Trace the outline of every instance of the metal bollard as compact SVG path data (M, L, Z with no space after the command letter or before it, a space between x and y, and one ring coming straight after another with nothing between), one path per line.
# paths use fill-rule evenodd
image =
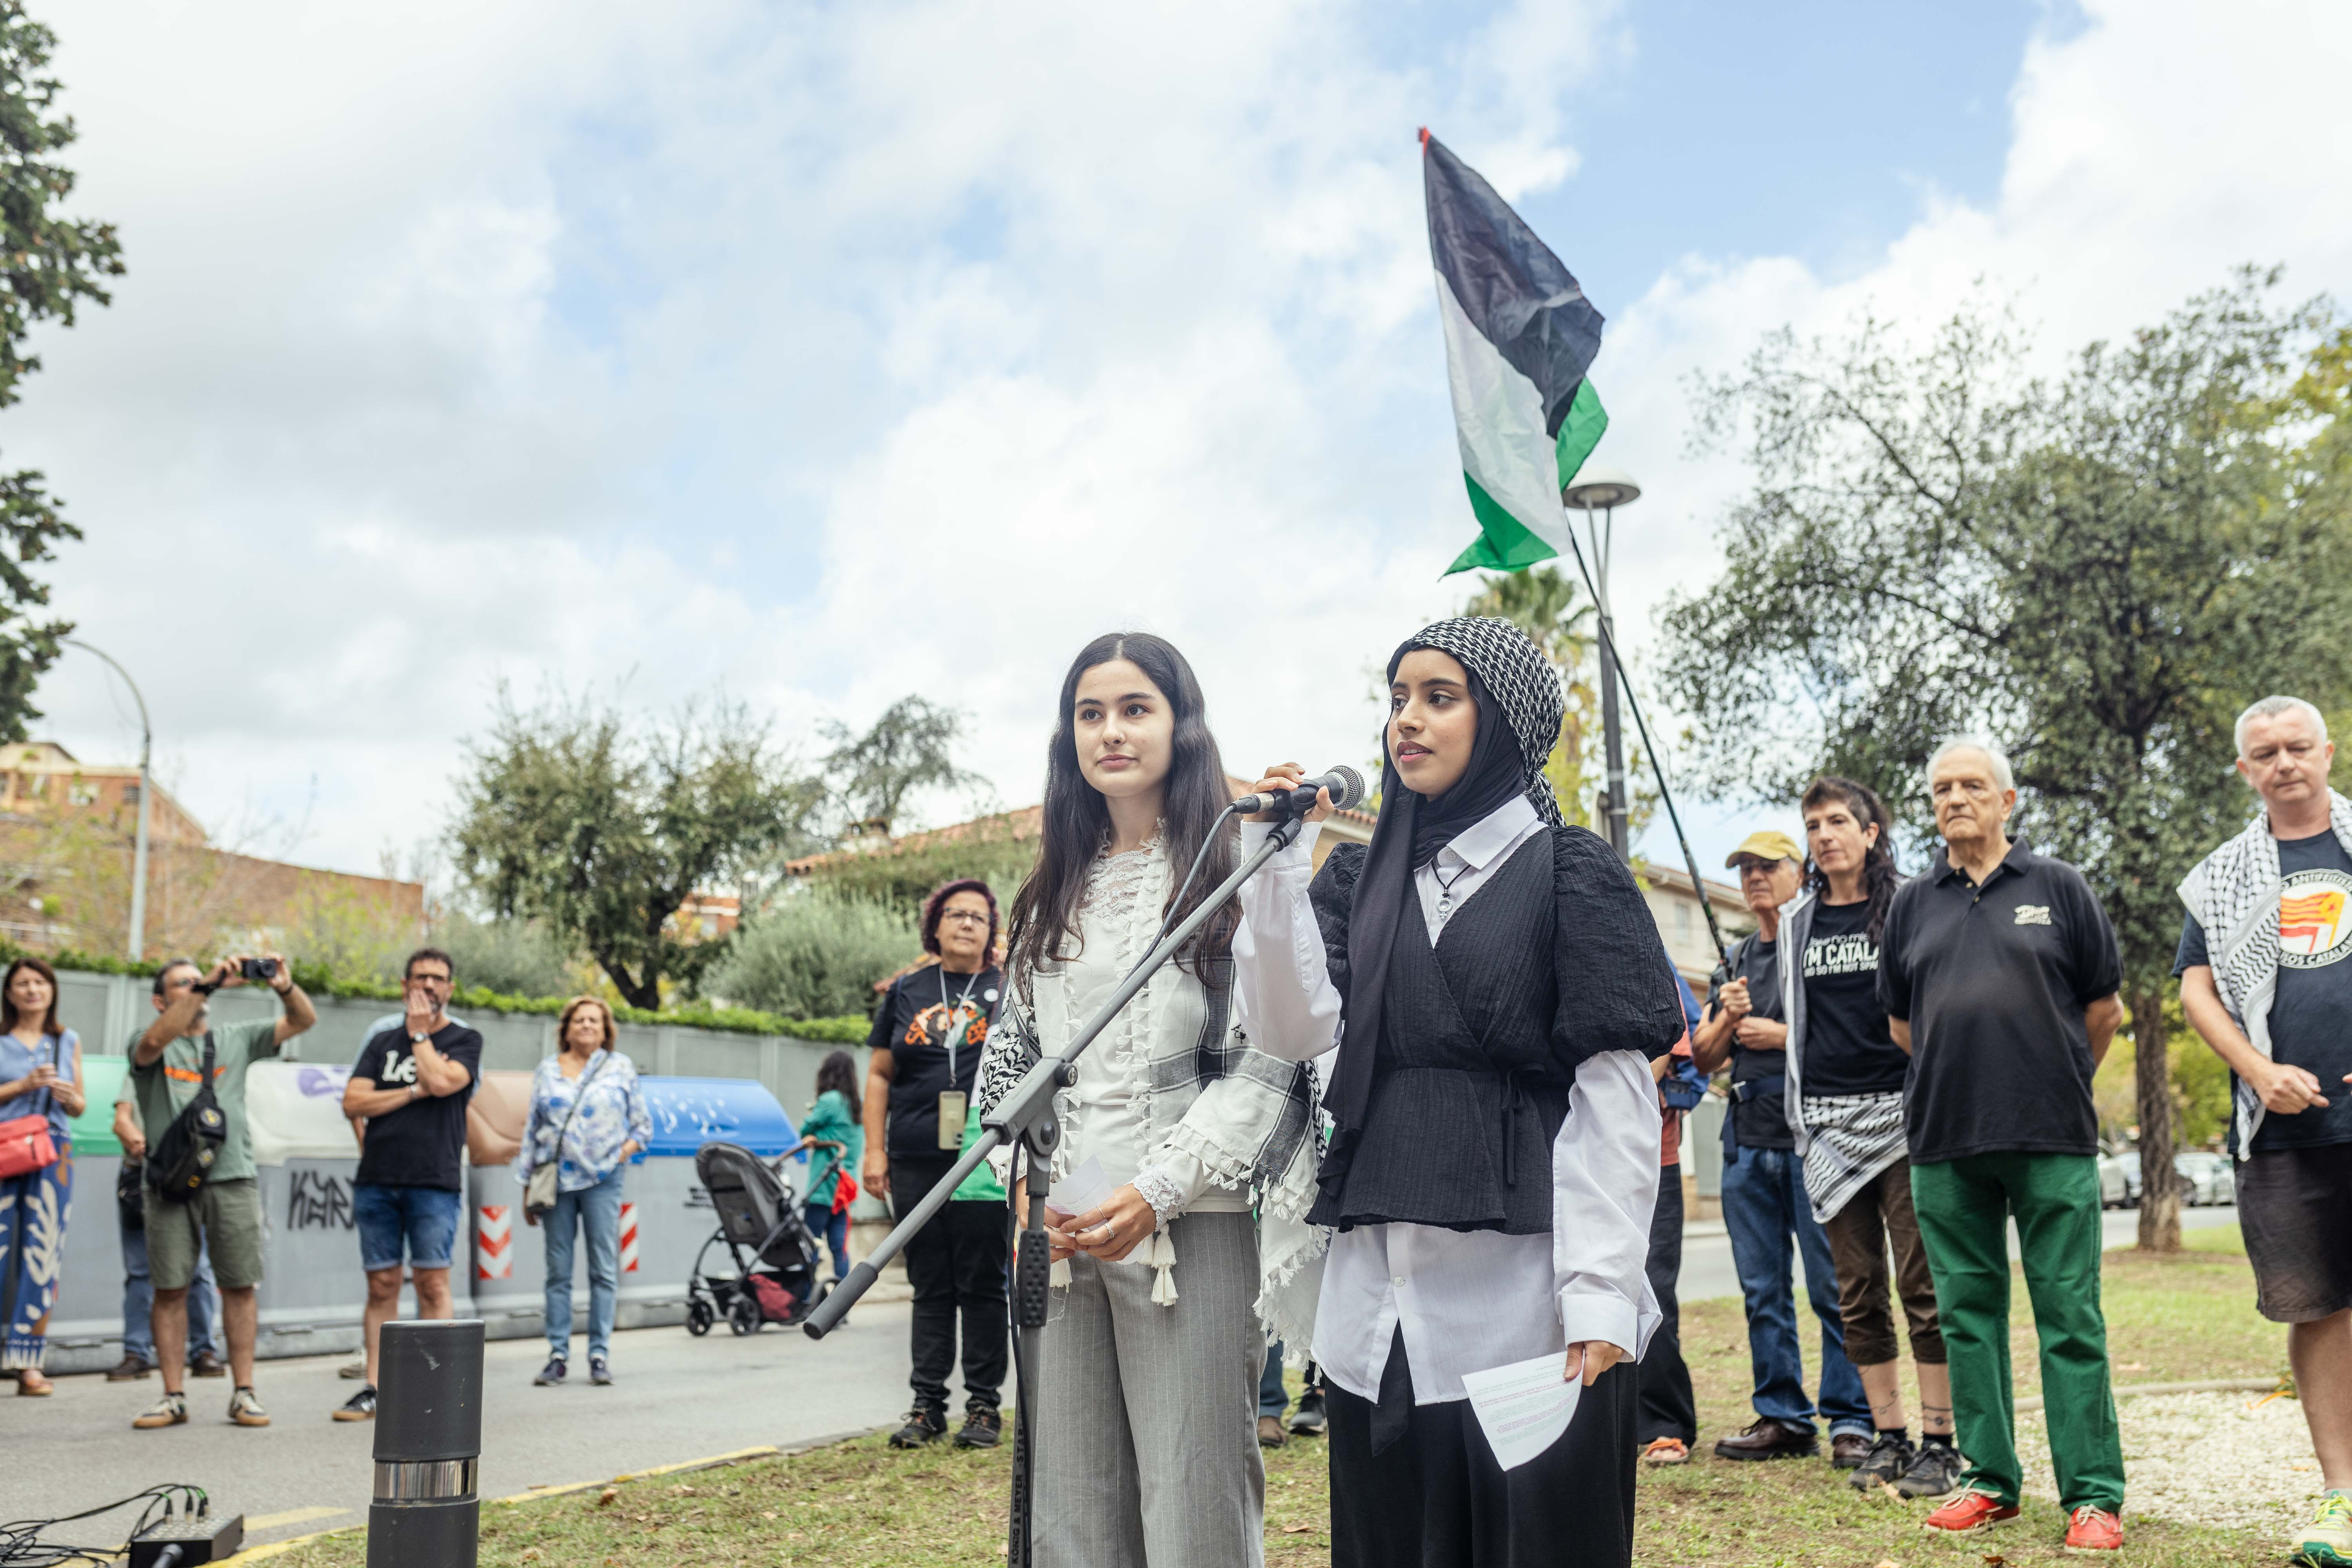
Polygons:
M485 1327L479 1320L388 1322L381 1329L379 1405L374 1436L374 1488L369 1513L367 1568L476 1568L478 1542L478 1471L480 1444Z

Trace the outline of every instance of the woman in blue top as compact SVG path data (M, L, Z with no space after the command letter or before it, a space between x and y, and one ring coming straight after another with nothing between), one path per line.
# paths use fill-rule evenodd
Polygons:
M847 1239L848 1218L845 1205L836 1212L835 1199L842 1172L861 1166L864 1142L857 1064L848 1052L837 1049L823 1059L816 1077L817 1097L801 1128L800 1150L813 1150L810 1181L804 1194L804 1216L810 1230L830 1245L836 1282L845 1279L850 1269Z
M586 1233L590 1289L589 1340L591 1382L610 1384L609 1352L616 1309L624 1164L651 1139L650 1120L632 1060L614 1048L616 1032L609 1006L598 998L583 996L567 1004L559 1020L560 1054L541 1061L533 1080L530 1110L515 1170L527 1189L534 1167L557 1163L559 1196L546 1216L544 1317L551 1357L534 1381L539 1385L559 1384L566 1375L572 1320L572 1289L575 1234ZM541 1223L524 1205L527 1224Z
M5 1323L5 1344L0 1344L0 1367L16 1371L19 1395L47 1395L53 1387L41 1370L48 1318L58 1287L71 1185L69 1123L85 1107L81 1058L77 1035L62 1027L56 1010L57 983L52 967L38 958L24 957L10 964L0 990L0 1121L42 1115L58 1157L47 1166L0 1181L0 1323Z

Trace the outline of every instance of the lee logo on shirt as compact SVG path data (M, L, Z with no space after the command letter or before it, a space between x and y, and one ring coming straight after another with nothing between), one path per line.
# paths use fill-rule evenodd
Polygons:
M413 1084L416 1079L417 1068L414 1055L404 1055L386 1064L384 1081L391 1084Z
M2014 922L2018 926L2035 925L2047 927L2052 925L2051 910L2050 906L2021 905L2015 909Z
M2280 963L2287 968L2316 968L2335 964L2352 952L2352 878L2336 869L2317 869L2296 872L2284 879L2280 902Z

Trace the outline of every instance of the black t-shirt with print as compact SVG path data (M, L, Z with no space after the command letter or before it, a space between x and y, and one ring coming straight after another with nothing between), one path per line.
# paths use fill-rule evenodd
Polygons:
M467 1102L478 1083L483 1039L475 1029L452 1022L432 1035L434 1048L470 1074L467 1089L452 1095L424 1097L393 1110L368 1118L356 1181L364 1184L462 1191L462 1157L466 1143ZM404 1024L381 1032L370 1038L352 1071L352 1077L371 1079L379 1089L403 1088L416 1082L416 1065Z
M2352 1143L2352 1085L2344 1080L2352 1070L2352 965L2343 962L2352 955L2352 860L2331 832L2277 844L2282 878L2279 966L2268 1021L2273 1060L2308 1069L2319 1079L2327 1108L2311 1107L2294 1114L2265 1113L2252 1141L2252 1152ZM2186 917L2174 973L2211 963L2206 935L2193 915ZM2233 1117L2230 1138L2234 1152L2236 1132Z
M1900 1091L1906 1085L1910 1058L1895 1044L1877 992L1878 950L1868 935L1870 904L1865 900L1845 905L1813 904L1803 957L1805 1037L1801 1046L1801 1089L1806 1096L1842 1096Z
M977 974L951 973L934 963L898 978L890 988L875 1017L866 1045L893 1052L894 1072L887 1107L887 1150L891 1156L934 1157L940 1155L939 1096L951 1089L971 1096L988 1030L1000 1006L1003 986L1003 971L992 966ZM950 1048L944 1037L949 1014L963 1003L968 993L971 1015Z
M1766 942L1756 932L1735 946L1736 973L1727 975L1718 967L1708 1000L1710 1008L1718 1008L1720 987L1736 977L1748 979L1752 1017L1781 1020L1782 997L1775 942ZM1731 1110L1738 1142L1744 1147L1789 1151L1795 1146L1785 1115L1785 1097L1779 1092L1737 1102ZM1779 1049L1754 1050L1738 1044L1735 1034L1728 1057L1734 1084L1786 1076L1786 1052Z

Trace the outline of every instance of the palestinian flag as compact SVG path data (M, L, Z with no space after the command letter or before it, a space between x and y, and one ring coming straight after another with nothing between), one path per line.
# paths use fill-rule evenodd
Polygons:
M1449 574L1476 568L1515 572L1558 554L1567 547L1561 492L1606 429L1607 416L1585 374L1600 346L1603 320L1568 269L1485 180L1424 130L1421 132L1430 235L1464 476L1482 535L1448 569Z

